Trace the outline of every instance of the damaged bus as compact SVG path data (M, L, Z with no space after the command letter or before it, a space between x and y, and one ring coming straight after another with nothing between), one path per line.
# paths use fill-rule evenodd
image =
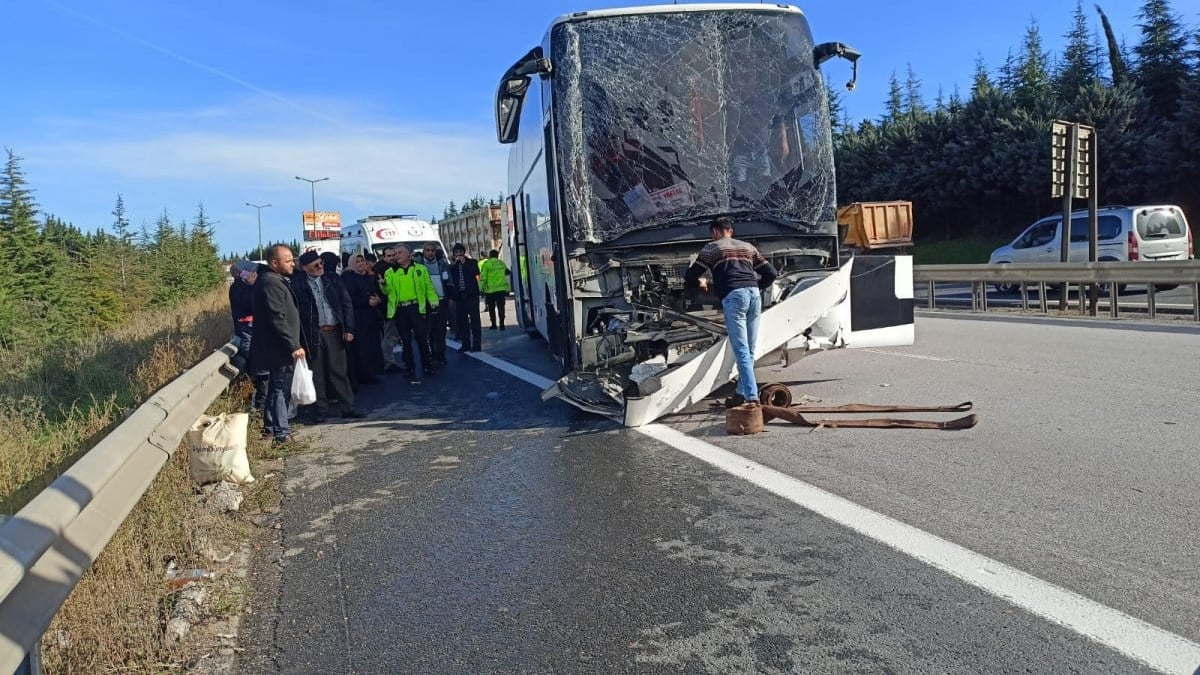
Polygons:
M824 349L908 345L914 341L912 265L909 256L849 256L839 248L831 125L821 64L838 56L851 62L853 90L859 54L840 42L814 44L806 17L798 8L782 5L704 4L654 6L573 13L554 20L541 44L524 55L502 76L495 103L498 141L510 145L505 223L519 324L534 337L545 338L563 376L543 396L558 396L581 408L639 427L701 400L736 376L717 297L684 291L683 274L709 237L708 224L718 216L731 217L737 238L754 243L781 274L765 293L755 354L758 364L787 361Z

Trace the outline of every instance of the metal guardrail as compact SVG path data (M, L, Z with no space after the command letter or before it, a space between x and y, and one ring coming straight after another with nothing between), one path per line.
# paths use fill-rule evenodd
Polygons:
M234 339L169 383L127 416L125 420L20 511L0 525L0 673L14 673L36 645L65 600L175 452L188 429L220 395L239 372L234 362L241 341Z
M1029 311L1029 285L1037 285L1040 310L1048 313L1047 290L1051 287L1065 284L1079 286L1079 314L1087 314L1088 306L1083 291L1086 287L1107 285L1110 317L1119 317L1118 286L1130 284L1147 284L1147 311L1151 319L1156 317L1156 285L1188 286L1192 289L1192 319L1200 323L1200 260L1162 262L1030 263L1011 263L995 265L914 265L914 282L928 284L927 307L936 308L936 283L970 283L972 311L986 311L988 303L986 288L989 284L1008 283L1020 285L1022 311ZM1097 303L1091 303L1091 315L1097 315Z

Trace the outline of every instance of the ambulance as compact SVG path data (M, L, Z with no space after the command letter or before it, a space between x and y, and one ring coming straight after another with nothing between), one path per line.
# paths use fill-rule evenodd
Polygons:
M381 259L385 249L398 245L405 245L410 249L415 257L421 255L424 244L431 241L437 242L440 248L445 251L437 230L431 223L414 215L373 215L357 220L355 224L343 226L341 232L341 252L344 263L352 255L369 252Z

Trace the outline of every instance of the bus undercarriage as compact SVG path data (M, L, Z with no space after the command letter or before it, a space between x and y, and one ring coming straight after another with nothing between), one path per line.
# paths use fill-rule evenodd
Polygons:
M680 246L587 254L571 261L576 324L585 328L577 338L578 367L545 392L543 397L560 396L582 409L619 418L626 426L639 426L694 404L734 378L736 370L718 298L707 294L693 295L684 288L683 277L697 248ZM911 259L906 257L858 257L832 268L816 264L829 258L829 245L819 238L782 237L756 243L781 273L777 281L764 292L755 351L756 363L791 363L809 353L833 348L913 343ZM856 335L851 320L854 291L884 314L862 326Z

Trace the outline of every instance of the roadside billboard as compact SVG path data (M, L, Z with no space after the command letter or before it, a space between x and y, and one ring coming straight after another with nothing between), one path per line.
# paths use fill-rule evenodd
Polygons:
M340 212L332 212L326 211L320 212L304 211L302 216L304 239L309 240L335 239L340 237L341 225Z

